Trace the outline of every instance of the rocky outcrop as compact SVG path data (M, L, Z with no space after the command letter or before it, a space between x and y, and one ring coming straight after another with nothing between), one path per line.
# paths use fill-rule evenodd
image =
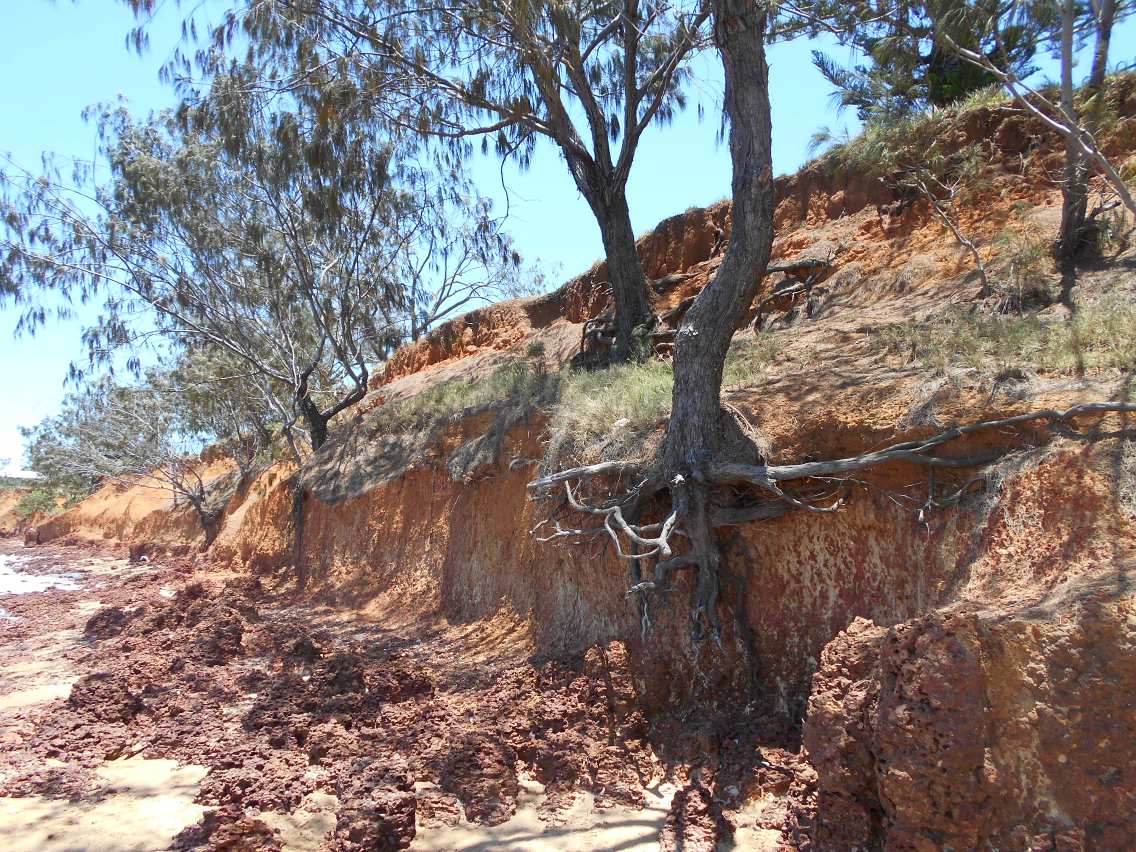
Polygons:
M1010 489L987 529L987 542L1000 550L1000 560L980 559L957 601L887 627L859 617L825 647L812 686L804 728L804 745L818 774L817 842L821 848L952 849L1126 849L1136 830L1136 777L1131 770L1136 753L1136 708L1129 697L1136 682L1136 598L1131 526L1112 502L1102 480L1080 472L1069 481L1067 466L1054 459Z
M1134 600L1121 588L1131 583L1127 570L1082 578L1039 606L1016 614L965 607L934 613L885 630L860 619L825 648L810 700L804 739L819 779L819 848L958 849L1125 849L1136 832L1134 761L1136 757L1136 715L1129 695L1136 678L1136 632L1131 624Z

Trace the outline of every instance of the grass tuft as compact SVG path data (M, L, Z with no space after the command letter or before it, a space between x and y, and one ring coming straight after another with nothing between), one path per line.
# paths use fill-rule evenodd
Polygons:
M884 328L880 333L890 350L906 355L916 362L945 374L951 369L963 366L986 372L1000 373L1017 368L1030 367L1055 372L1079 369L1131 368L1136 366L1136 305L1118 293L1081 307L1073 318L1067 321L1047 321L1037 316L997 316L971 315L959 312L930 323L901 324Z
M410 398L385 404L378 408L368 420L372 432L393 435L427 432L470 410L511 402L523 404L557 398L562 380L561 374L547 372L529 360L518 358L500 366L486 376L473 381L454 380L438 384Z
M607 458L631 457L639 454L640 445L648 433L670 414L674 370L669 362L650 360L640 363L616 365L600 371L568 373L553 411L549 426L550 436L547 455L549 461L566 457L581 458L589 449L596 448Z

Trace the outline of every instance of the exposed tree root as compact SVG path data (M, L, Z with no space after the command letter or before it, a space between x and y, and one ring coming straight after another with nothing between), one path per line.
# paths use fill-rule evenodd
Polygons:
M1006 453L997 451L976 456L958 458L930 456L929 451L969 434L1020 425L1035 421L1046 421L1050 429L1080 416L1091 414L1136 412L1135 403L1102 402L1076 405L1062 412L1046 409L1006 418L978 422L950 429L926 439L899 443L877 451L843 459L778 466L754 466L731 464L716 464L708 469L708 479L716 484L747 483L767 489L776 494L780 491L775 482L818 477L851 472L894 461L906 461L927 466L966 468L990 463Z
M718 613L720 556L715 529L777 518L795 510L822 513L836 512L843 503L843 491L861 482L844 475L889 463L904 462L929 468L981 468L1012 453L1012 448L962 457L931 456L931 452L974 433L1041 423L1053 431L1068 426L1078 417L1116 413L1136 413L1136 403L1102 402L1075 405L1063 411L1048 409L954 427L924 439L902 442L876 451L840 459L784 465L756 465L712 460L694 469L691 478L677 473L664 487L655 472L643 474L645 469L658 470L658 462L614 461L568 469L528 483L530 492L564 484L566 505L576 513L602 519L599 526L566 529L553 520L555 532L537 538L542 541L569 540L577 542L605 535L612 541L618 558L633 565L628 597L670 590L670 577L677 570L698 569L691 612L695 642L709 636L720 642L720 626ZM631 471L643 477L637 486L602 505L592 505L579 497L582 481ZM957 489L937 496L933 474L929 479L927 500L917 509L921 523L929 510L954 505L985 477L980 473ZM662 521L646 524L636 523L639 507L665 487L670 490L671 510ZM787 493L780 484L800 480L825 481L821 488ZM686 552L675 553L674 537L687 539ZM654 562L653 572L645 578L641 565ZM534 536L551 519L534 526ZM644 630L650 624L644 608ZM766 496L753 495L754 487Z

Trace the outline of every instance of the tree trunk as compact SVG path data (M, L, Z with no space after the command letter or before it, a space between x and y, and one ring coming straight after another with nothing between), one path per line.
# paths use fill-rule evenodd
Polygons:
M616 337L613 356L616 361L625 361L634 355L633 334L635 327L648 323L653 316L647 292L647 281L637 250L625 190L609 187L601 193L589 192L589 201L600 227L615 307ZM606 201L598 195L610 196Z
M1088 168L1079 146L1071 139L1066 139L1066 159L1062 189L1063 202L1060 228L1056 249L1064 278L1069 279L1073 276L1075 259L1080 251L1087 209L1087 192ZM1060 49L1061 63L1061 106L1071 118L1076 118L1076 109L1074 100L1073 61L1075 10L1074 0L1063 0L1061 8L1062 26ZM1070 283L1065 283L1062 290L1070 290Z
M293 502L292 511L293 533L293 561L296 573L298 589L303 590L307 588L309 577L303 551L304 507L306 500L306 493L301 478L300 471L296 470L292 483L292 494Z
M212 543L219 532L221 511L214 513L208 512L205 506L204 498L194 495L188 498L199 519L204 535L204 542L202 550L206 550Z
M1097 36L1092 67L1088 83L1089 94L1097 94L1103 86L1105 77L1107 73L1111 36L1115 19L1116 5L1115 0L1102 0L1097 24Z
M771 158L771 119L764 45L766 17L762 6L743 0L712 0L715 41L723 62L725 82L724 105L730 122L729 145L733 167L732 194L733 233L723 261L713 281L695 298L676 336L672 411L662 458L674 505L690 538L699 571L694 609L696 635L701 631L700 620L716 635L719 625L714 610L718 595L718 546L708 518L709 502L702 474L707 461L737 445L730 434L736 430L723 416L720 399L725 357L732 338L751 303L772 251L774 194Z
M300 397L299 406L307 426L313 451L320 449L326 442L328 435L328 424L329 420L309 396Z
M714 0L715 35L725 71L725 107L730 120L730 151L733 164L732 199L733 232L722 264L712 282L701 292L687 312L676 336L672 412L668 427L666 453L668 467L675 472L695 473L703 457L714 451L714 435L718 432L721 409L719 400L725 357L733 335L752 302L772 249L774 197L771 160L771 126L767 70L764 54L765 17L743 0Z

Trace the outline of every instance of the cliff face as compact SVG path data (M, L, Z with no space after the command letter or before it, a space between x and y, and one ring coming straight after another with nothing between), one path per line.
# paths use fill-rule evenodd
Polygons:
M985 492L958 478L960 500L927 506L927 471L897 463L846 485L846 506L830 516L800 513L723 532L731 622L721 651L688 652L685 577L644 614L626 595L628 574L602 538L578 547L539 542L531 532L549 512L525 492L545 452L545 418L539 410L504 423L490 409L456 416L413 451L396 455L369 428L387 405L443 383L481 377L537 339L551 361L565 361L579 345L582 323L607 304L602 263L547 297L480 308L397 353L358 414L299 475L305 492L299 565L293 547L292 471L274 466L233 498L209 558L230 568L306 580L305 594L336 607L377 613L385 622L482 626L508 621L514 646L539 657L580 653L592 646L621 641L639 707L656 716L686 705L729 710L753 699L803 728L804 755L815 771L814 848L1122 849L1136 832L1135 713L1126 697L1136 688L1131 571L1134 535L1124 444L1034 430L983 433L958 452L1047 446L1005 465ZM835 269L811 317L786 318L757 373L726 390L727 401L760 429L770 459L785 462L852 455L959 423L1108 398L1123 390L1123 375L1114 371L1016 373L922 366L880 333L913 320L939 316L977 291L965 257L924 206L897 208L881 184L829 175L816 166L780 182L775 257L833 256ZM965 213L962 225L987 251L1003 229L1051 228L1058 213L1059 191L1042 179L1054 143L1020 117L993 109L963 117L959 139L986 139L999 169L987 204ZM716 270L715 228L730 230L727 204L669 218L638 244L650 278L688 274L658 287L655 307L664 310L700 288ZM39 530L40 541L85 532L188 549L200 542L188 516L128 492L96 497ZM1082 276L1081 291L1088 296L1132 290L1131 256ZM1026 145L1042 146L1030 169L1020 166ZM782 843L805 843L786 828Z
M1131 518L1117 503L1109 478L1110 459L1077 452L1056 453L1009 486L1001 506L992 513L983 532L984 553L968 567L959 591L941 605L894 624L857 619L824 649L806 714L804 742L819 775L820 848L887 847L1026 848L1123 849L1136 828L1130 772L1136 716L1127 695L1136 672L1132 558L1134 539Z

